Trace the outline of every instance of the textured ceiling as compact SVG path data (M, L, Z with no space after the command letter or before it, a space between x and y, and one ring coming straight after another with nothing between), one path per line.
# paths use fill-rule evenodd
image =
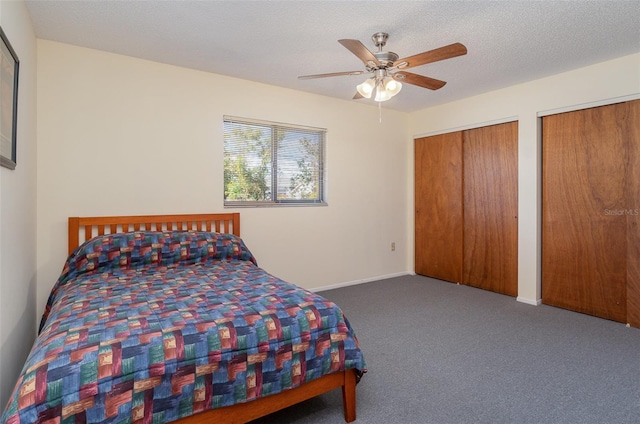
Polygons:
M404 57L457 42L463 43L468 49L467 55L413 68L412 72L448 81L442 89L434 91L406 84L396 97L384 103L382 107L409 112L634 53L640 52L640 1L236 1L67 1L26 1L38 38L46 39L186 67L348 100L355 94L355 86L366 78L362 75L306 80L296 79L300 75L358 70L363 70L362 62L336 41L343 38L359 39L372 51L376 51L370 36L379 31L390 33L386 48ZM355 101L374 105L373 100L361 99Z

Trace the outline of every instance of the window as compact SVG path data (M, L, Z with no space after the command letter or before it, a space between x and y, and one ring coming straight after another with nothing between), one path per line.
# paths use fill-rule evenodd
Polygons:
M324 181L324 149L326 129L314 128L224 116L224 206L248 206L294 204L325 204Z

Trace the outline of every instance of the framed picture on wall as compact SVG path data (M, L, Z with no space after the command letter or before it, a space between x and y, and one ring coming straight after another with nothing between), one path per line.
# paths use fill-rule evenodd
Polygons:
M16 143L17 121L18 81L19 67L19 61L17 56L1 27L0 29L0 99L0 165L10 169L15 169L16 165Z

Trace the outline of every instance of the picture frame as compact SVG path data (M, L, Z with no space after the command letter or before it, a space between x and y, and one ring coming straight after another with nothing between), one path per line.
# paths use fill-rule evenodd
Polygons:
M19 65L19 60L15 52L1 27L0 28L0 37L1 41L0 46L0 166L14 170L16 166L17 120L18 87Z

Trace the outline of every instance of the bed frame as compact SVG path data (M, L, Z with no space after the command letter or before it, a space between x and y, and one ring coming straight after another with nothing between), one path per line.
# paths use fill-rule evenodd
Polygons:
M356 421L356 370L346 370L345 371L329 374L295 388L244 403L206 411L175 421L180 424L189 424L219 422L233 424L245 423L272 413L338 388L342 389L344 416L346 422ZM70 253L83 242L98 235L136 231L193 230L223 232L240 236L240 213L225 213L223 214L195 214L91 217L70 217L68 221L68 248Z

